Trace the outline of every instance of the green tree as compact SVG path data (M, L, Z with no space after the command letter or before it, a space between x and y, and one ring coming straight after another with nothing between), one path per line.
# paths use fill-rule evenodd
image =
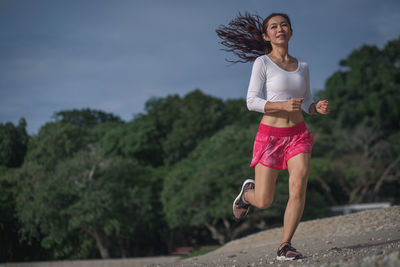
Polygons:
M151 98L145 103L146 119L152 121L156 127L157 139L164 140L168 134L172 131L174 121L179 118L182 111L181 107L182 103L182 99L177 95L170 95L164 98Z
M227 99L224 103L224 109L223 118L225 125L229 125L236 124L240 125L243 127L247 127L259 123L262 117L262 114L255 112L251 112L247 109L247 105L245 99Z
M77 110L69 110L61 111L54 114L55 121L47 123L40 128L38 135L31 138L28 147L27 160L41 165L48 169L54 168L58 162L70 157L89 144L98 142L99 138L109 130L124 123L118 117L111 114L100 111L87 109Z
M237 126L228 126L213 136L204 140L188 157L175 165L165 179L162 194L162 200L167 221L171 228L183 227L195 227L202 226L207 228L212 234L213 238L222 244L260 223L260 215L254 212L245 225L240 227L232 221L232 198L240 187L244 179L254 174L249 165L251 157L252 142L255 136L256 129L254 125L248 129Z
M163 165L163 157L164 155L161 143L154 122L145 115L138 115L134 120L130 122L117 127L107 128L107 132L99 140L107 155L115 155L130 158L134 158L143 164L150 165L155 167Z
M382 132L373 131L360 124L354 129L349 130L339 129L334 130L333 135L335 140L339 140L334 152L341 157L327 157L318 161L320 166L315 166L319 175L313 176L321 185L325 192L328 199L331 204L338 204L367 202L379 200L379 194L381 191L383 184L388 183L396 184L400 176L400 149L395 145L382 138Z
M165 98L154 98L149 100L146 104L146 114L140 119L149 120L148 124L155 130L151 137L153 142L162 146L163 163L172 165L188 155L203 139L209 137L229 123L234 115L230 109L230 116L227 121L225 103L220 99L207 95L197 89L180 98L178 95L172 95ZM234 106L233 101L230 107Z
M14 169L18 167L23 163L26 152L29 137L26 131L26 121L22 118L16 127L10 121L4 124L0 123L0 210L0 262L9 261L22 260L27 258L38 259L45 254L42 250L35 248L35 245L31 246L25 242L19 241L18 232L19 223L15 216L15 200L17 196L17 188L8 178Z
M365 45L360 48L353 51L347 58L340 61L341 70L337 71L330 77L326 80L325 90L319 92L317 97L329 99L331 107L331 112L328 119L320 120L312 117L311 122L321 126L324 130L329 131L330 127L351 128L361 123L370 128L374 128L384 132L385 135L400 130L400 106L397 104L400 100L400 61L399 57L400 49L400 38L389 42L381 51L375 46Z
M114 122L121 123L122 121L118 116L98 110L96 110L85 108L87 109L79 109L67 110L56 112L53 116L54 120L66 123L71 123L80 126L91 127L108 122Z
M104 259L111 256L111 249L117 247L120 256L126 256L130 246L135 245L139 247L143 238L143 233L151 233L155 230L157 213L153 211L153 193L151 177L151 170L142 166L132 159L113 158L109 159L103 157L98 148L91 146L91 148L75 154L73 158L58 163L54 172L49 172L37 165L26 164L20 171L16 178L21 185L21 192L17 201L18 216L23 225L22 230L26 237L34 237L40 234L44 236L42 240L42 246L53 250L55 258L67 258L76 257L83 258L93 255L93 243L97 246L100 254Z
M24 261L27 260L39 260L44 259L49 256L46 251L41 248L39 240L35 239L29 243L20 239L19 234L20 223L17 218L15 212L15 206L18 189L17 187L10 178L12 175L13 169L7 169L6 167L0 166L0 243L0 262Z
M10 121L4 124L0 122L0 164L9 168L14 168L20 166L24 160L25 155L27 150L28 139L28 135L26 131L26 122L24 118L22 118L17 126L14 126Z
M387 199L396 195L392 188L399 188L400 167L398 155L400 151L396 144L394 136L398 136L400 129L400 109L398 103L400 99L400 37L387 43L383 50L373 46L365 45L351 52L347 58L340 61L341 69L327 79L325 90L318 92L318 97L329 99L331 106L331 113L322 119L318 116L307 117L309 124L314 133L315 143L313 150L313 157L318 157L318 162L322 162L328 166L324 170L314 165L314 169L323 172L324 176L310 174L316 182L320 184L320 190L324 192L329 203L336 204L357 203L367 201L377 201L383 198Z
M51 122L45 124L39 131L38 135L31 138L28 146L28 150L26 158L29 161L39 164L48 169L54 169L57 163L67 158L71 157L83 147L88 144L88 129L71 123L57 122Z
M163 143L163 147L166 155L166 163L172 164L187 156L204 138L209 137L224 126L223 115L224 108L222 100L203 94L200 90L196 90L183 97L179 117L176 118L173 123L171 132L167 135Z

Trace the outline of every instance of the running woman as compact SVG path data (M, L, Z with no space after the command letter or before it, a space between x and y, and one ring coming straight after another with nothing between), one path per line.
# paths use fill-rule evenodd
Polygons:
M245 62L254 61L247 96L247 106L249 110L259 112L263 114L255 140L253 150L253 156L250 166L255 169L255 180L249 179L244 182L239 194L233 202L233 213L236 219L245 217L251 205L261 209L266 209L273 201L275 186L279 170L288 169L289 175L289 197L284 216L283 236L277 252L277 260L290 260L302 258L302 254L292 247L291 241L302 215L305 206L306 190L310 167L310 160L313 143L313 134L307 129L301 109L308 114L329 114L329 102L325 100L314 103L310 90L309 69L307 63L289 55L288 46L293 33L290 18L286 14L274 13L263 19L257 15L251 15L247 13L244 16L240 14L226 26L222 26L216 31L218 36L224 39L221 43L227 47L226 51L232 52L241 59L233 62Z

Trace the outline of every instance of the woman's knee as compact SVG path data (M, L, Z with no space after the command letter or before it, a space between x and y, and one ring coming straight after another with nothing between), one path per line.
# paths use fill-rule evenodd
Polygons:
M265 209L269 207L272 203L273 201L273 197L261 197L263 198L259 198L257 199L256 197L256 201L255 206L260 209Z
M306 186L301 185L297 184L291 187L289 193L289 199L293 201L304 201L306 196Z
M307 172L303 173L295 172L297 173L291 173L289 180L289 198L296 200L302 200L305 198L308 180L308 174Z

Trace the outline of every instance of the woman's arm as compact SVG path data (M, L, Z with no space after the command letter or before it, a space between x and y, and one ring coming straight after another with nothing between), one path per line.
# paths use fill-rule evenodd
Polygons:
M288 101L282 102L267 102L264 107L264 112L268 114L273 113L275 113L281 111L294 112L299 111L301 110L301 106L304 99L305 98L293 98Z
M315 104L316 103L311 104L310 108L309 109L309 114L316 114L315 110L318 114L323 114L325 115L329 113L330 109L329 102L326 100L322 100ZM315 109L314 108L315 105Z
M313 101L312 96L310 89L310 78L308 64L306 67L305 73L306 87L306 91L304 101L302 104L302 109L306 112L310 114L328 114L329 112L329 103L327 100L323 100L319 101L316 105Z
M304 97L304 101L302 103L302 107L303 111L309 114L314 114L313 105L314 103L310 88L310 77L308 64L306 64L305 67L305 74L304 72L305 77L304 77L306 84L306 89Z
M257 111L255 112L265 113L265 107L267 100L263 96L263 90L265 85L266 79L266 70L263 62L261 58L257 58L253 64L249 85L247 95L247 108L251 111Z

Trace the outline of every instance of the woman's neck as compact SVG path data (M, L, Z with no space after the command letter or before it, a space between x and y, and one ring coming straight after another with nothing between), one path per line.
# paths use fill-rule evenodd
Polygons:
M282 62L289 61L290 59L290 57L288 53L288 46L274 46L273 45L272 50L268 55L273 58Z

